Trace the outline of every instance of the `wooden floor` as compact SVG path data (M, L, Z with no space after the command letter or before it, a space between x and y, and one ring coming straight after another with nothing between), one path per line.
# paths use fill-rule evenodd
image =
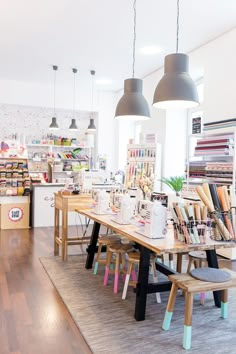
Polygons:
M65 307L57 292L51 283L39 260L40 257L49 256L53 256L53 228L37 228L26 230L0 230L0 354L71 354L69 353L84 354L91 353L86 343ZM222 265L236 270L236 262L222 261ZM78 246L74 246L69 249L69 254L78 253Z
M91 353L86 343L65 307L65 306L44 270L39 260L40 257L53 255L53 228L37 228L26 230L0 230L0 354L6 354L10 353L19 354L70 354L72 353L81 354ZM75 248L80 246L73 246L72 252L76 252Z

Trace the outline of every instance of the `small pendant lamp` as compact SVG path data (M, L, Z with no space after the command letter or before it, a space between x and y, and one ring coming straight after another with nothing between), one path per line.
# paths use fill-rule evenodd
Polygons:
M141 79L135 78L134 79L135 56L136 31L136 0L134 0L133 4L134 16L134 27L133 50L133 73L132 78L126 79L124 82L124 93L117 105L115 114L115 118L119 119L128 120L146 120L150 119L150 112L148 104L142 93L142 88L143 84Z
M74 75L73 76L73 117L71 121L71 123L69 127L69 130L73 130L74 131L78 130L77 124L76 123L76 119L74 118L75 112L75 74L77 73L77 69L76 68L72 68L72 71Z
M55 103L56 101L56 73L58 69L58 66L54 65L53 64L54 76L54 116L52 117L52 121L49 127L49 129L54 130L59 129L59 126L56 119Z
M90 121L89 125L87 129L88 132L92 132L96 131L96 127L94 123L94 119L92 118L93 116L93 104L94 88L94 80L95 70L91 70L90 72L92 77L92 85L91 102L91 108L90 117Z
M170 108L177 109L183 109L196 107L199 103L198 93L194 82L189 74L189 58L186 54L178 53L179 17L179 0L177 0L177 30L176 49L176 53L167 55L165 58L164 67L164 75L158 84L155 91L153 101L153 106L159 108L166 109Z
M96 127L94 123L94 119L90 118L90 122L88 127L87 130L90 131L96 131Z

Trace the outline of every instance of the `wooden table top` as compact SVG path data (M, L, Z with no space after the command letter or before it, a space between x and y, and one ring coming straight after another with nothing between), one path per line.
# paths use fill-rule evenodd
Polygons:
M137 231L139 227L131 224L129 225L121 225L114 221L114 215L100 215L96 214L91 210L85 210L78 208L74 209L81 214L111 229L115 232L121 235L126 237L130 240L135 242L157 253L178 253L189 252L197 250L217 249L222 248L231 248L236 246L236 243L227 241L216 241L207 236L206 243L202 244L191 244L189 245L174 239L174 235L173 228L171 227L167 229L167 233L165 237L158 239L151 239L138 233Z

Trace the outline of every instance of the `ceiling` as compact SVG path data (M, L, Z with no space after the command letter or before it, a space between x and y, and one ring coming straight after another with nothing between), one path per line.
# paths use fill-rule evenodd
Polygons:
M72 67L77 67L80 86L83 87L90 77L90 69L96 69L95 79L110 79L111 83L100 87L106 90L117 90L122 88L124 79L132 76L133 13L133 0L10 0L6 1L2 0L0 14L0 79L6 79L45 84L52 83L52 64L58 65L61 79L67 86L71 83ZM175 52L176 42L176 0L137 0L136 51L135 76L141 78L163 65L164 56L168 53ZM236 26L236 0L180 0L179 37L179 52L187 53L220 35ZM150 56L146 56L139 52L141 48L149 45L157 45L163 49L162 53Z

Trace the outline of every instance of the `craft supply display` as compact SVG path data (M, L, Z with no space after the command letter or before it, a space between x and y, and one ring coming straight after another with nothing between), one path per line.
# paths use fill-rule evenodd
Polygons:
M235 218L235 192L233 186L230 186L228 194L227 186L218 186L214 184L203 183L202 186L197 186L196 190L201 200L207 209L209 217L212 219L213 232L212 237L216 240L235 240L236 231Z
M207 236L211 236L212 230L212 223L211 219L207 215L207 206L202 206L198 203L189 203L184 205L177 203L173 203L173 205L171 208L173 219L174 233L175 239L184 242L188 244L205 244Z

